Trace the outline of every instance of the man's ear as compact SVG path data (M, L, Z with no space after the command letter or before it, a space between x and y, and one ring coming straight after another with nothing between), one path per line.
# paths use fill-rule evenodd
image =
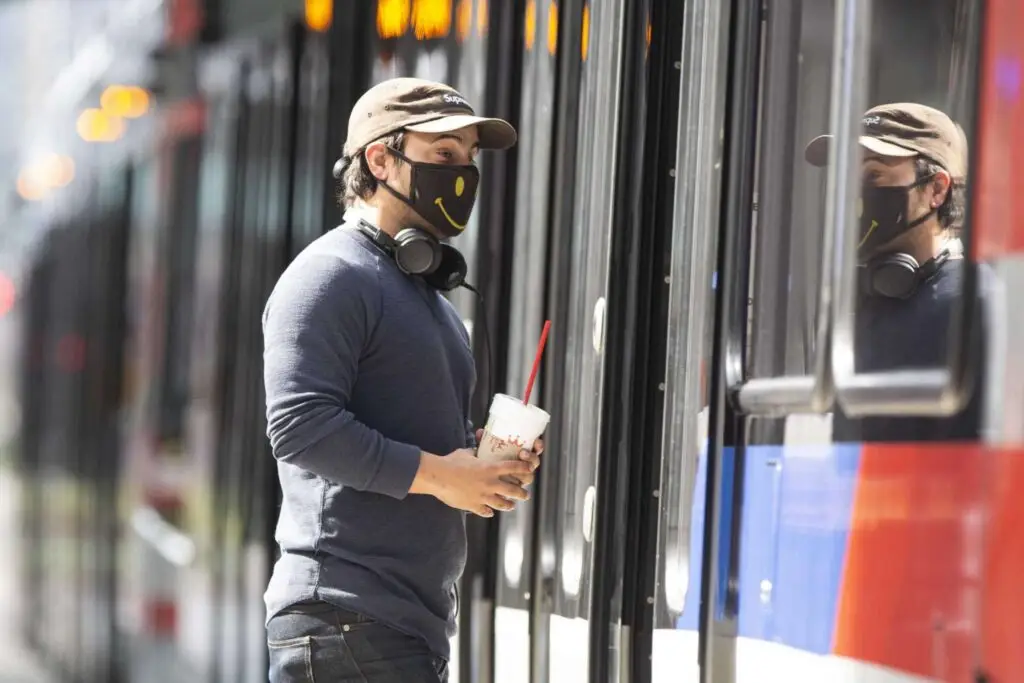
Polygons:
M937 208L942 206L946 199L951 188L952 180L948 172L941 170L934 175L931 181L930 185L933 191L933 196L931 202L931 208Z
M370 172L377 180L386 180L388 176L388 164L391 158L386 146L381 141L369 144L363 154Z

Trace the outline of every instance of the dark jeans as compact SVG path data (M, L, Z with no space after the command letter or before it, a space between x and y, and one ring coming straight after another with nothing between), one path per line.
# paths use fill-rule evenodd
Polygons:
M272 617L267 626L269 654L269 683L448 683L447 661L430 652L425 642L359 615L323 602L296 604Z

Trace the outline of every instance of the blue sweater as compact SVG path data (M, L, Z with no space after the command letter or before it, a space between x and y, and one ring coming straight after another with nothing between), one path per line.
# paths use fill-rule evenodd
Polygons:
M425 641L434 653L449 657L449 638L455 634L456 584L464 568L466 551L465 514L429 496L409 494L422 450L442 455L476 443L468 418L475 368L466 330L450 302L416 278L407 276L365 236L344 225L315 240L290 264L275 286L264 311L264 374L269 435L284 497L275 535L281 552L265 595L268 617L299 601L321 600L364 615Z

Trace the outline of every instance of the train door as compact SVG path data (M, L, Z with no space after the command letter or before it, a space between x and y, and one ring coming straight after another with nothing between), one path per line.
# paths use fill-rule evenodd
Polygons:
M543 313L553 324L543 379L543 407L553 415L537 491L538 504L503 518L499 595L504 595L497 639L510 641L497 647L497 680L572 681L617 680L631 663L630 634L635 587L626 583L638 574L635 539L626 536L634 471L643 471L631 455L647 442L645 402L650 359L646 349L653 316L650 298L665 286L663 248L671 204L674 155L664 155L665 125L674 134L678 97L665 95L666 70L676 73L677 54L669 54L670 40L659 37L652 50L651 34L669 35L680 22L666 3L567 2L548 15L548 41L558 41L555 96L546 92L544 55L526 59L535 76L523 78L538 100L523 121L531 139L552 128L555 144L549 151L525 147L520 196L542 200L529 210L546 212L549 232L546 245L537 245L532 213L524 217L521 238L531 257L547 256L545 311L528 299L536 289L534 263L517 264L514 312L519 322L509 361L508 391L520 396ZM530 629L530 668L525 667L516 633ZM520 563L531 561L533 578L524 585ZM548 101L554 106L551 119L544 119ZM527 27L546 25L528 16ZM522 519L532 511L536 518L527 526ZM539 30L534 51L543 49Z
M897 101L939 108L963 126L950 149L972 140L980 10L976 2L838 2L828 3L775 2L762 13L746 3L733 3L730 35L718 272L707 457L701 458L692 509L691 535L701 537L699 594L684 601L682 629L689 609L698 638L699 674L687 658L691 680L722 682L778 680L969 680L978 657L981 471L978 460L980 391L970 379L980 368L978 270L968 257L971 227L962 187L972 176L956 157L895 161L905 147L884 148L885 155L857 143L879 123L868 108ZM866 187L905 185L897 212L937 216L934 231L899 248L926 255L941 247L935 271L898 297L867 276L883 253L860 252L860 216L879 209ZM927 183L935 203L919 208L914 190ZM808 145L820 133L835 137Z
M556 134L556 75L559 46L559 6L551 0L544 2L516 3L523 27L519 108L515 196L508 204L518 207L514 219L509 295L507 306L507 354L504 367L495 376L504 379L504 385L492 384L492 392L520 396L546 313L545 295L548 284L556 275L548 265L549 240L548 223L551 208L554 159L572 159L575 147L571 135ZM494 683L524 683L530 680L531 661L546 661L543 638L531 635L531 606L533 594L534 541L538 502L524 502L492 523L497 529L496 545L491 552L494 558L493 673ZM548 397L546 373L538 378L534 395ZM543 474L534 488L542 487ZM549 403L541 403L542 407L551 410Z
M635 598L632 681L698 681L698 641L704 540L701 507L707 475L707 453L716 285L718 281L719 225L721 212L723 131L729 76L730 4L706 0L684 4L678 19L682 34L672 46L680 59L676 76L679 82L679 113L675 144L672 148L674 210L671 216L671 240L665 279L662 366L657 369L664 382L652 380L662 398L660 422L651 421L652 442L642 451L653 464L642 481L649 484L634 495L648 504L638 507L638 589Z

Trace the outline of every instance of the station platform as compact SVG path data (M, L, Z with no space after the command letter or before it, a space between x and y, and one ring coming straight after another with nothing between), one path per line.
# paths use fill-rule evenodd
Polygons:
M30 653L18 645L14 639L6 634L0 634L0 683L57 683L56 679L48 674L35 660Z
M14 630L15 625L11 620L12 616L18 614L21 607L11 560L18 557L19 534L16 525L16 511L20 500L19 491L15 480L0 461L0 683L57 683L55 679L47 674L42 666L22 644Z

